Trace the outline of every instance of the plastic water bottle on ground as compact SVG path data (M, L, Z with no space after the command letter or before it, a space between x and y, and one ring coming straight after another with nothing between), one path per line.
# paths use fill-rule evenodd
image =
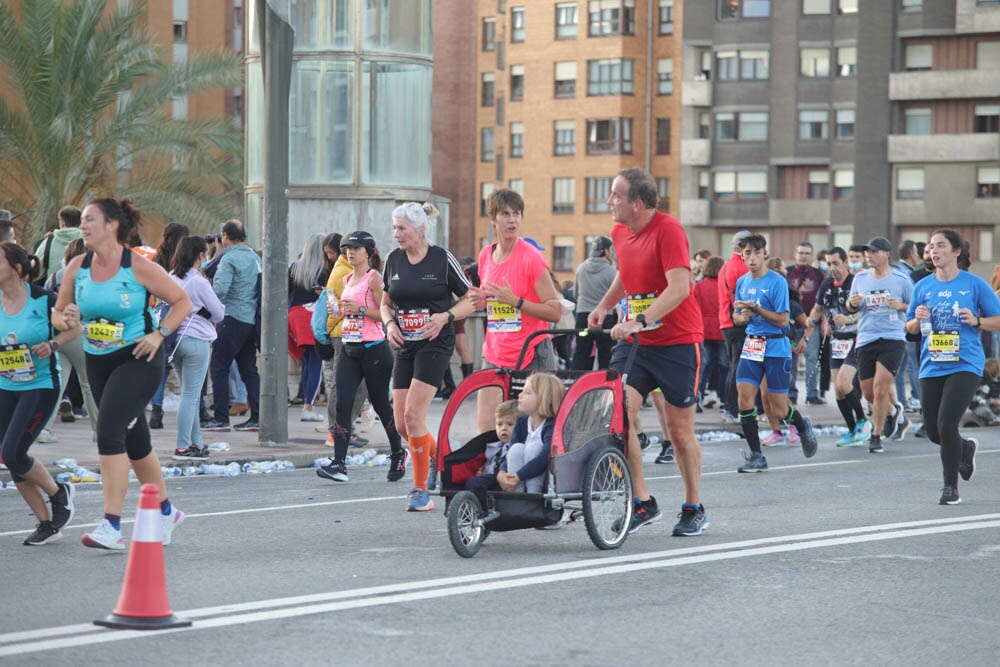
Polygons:
M65 458L54 461L54 465L61 468L70 470L76 468L78 464L76 459L70 458Z
M71 474L68 472L62 472L57 474L56 481L60 483L67 483L71 481Z
M239 464L235 462L231 462L225 466L224 476L231 477L238 476L241 472Z
M370 467L375 467L388 465L389 459L388 455L383 454L379 454L370 459L367 464Z

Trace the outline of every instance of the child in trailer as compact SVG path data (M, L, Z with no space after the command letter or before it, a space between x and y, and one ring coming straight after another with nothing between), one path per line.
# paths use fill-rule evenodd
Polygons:
M495 411L495 428L499 441L487 444L485 452L486 461L475 476L466 481L464 488L475 493L484 511L487 506L487 490L499 491L501 488L497 479L497 473L505 460L511 441L511 437L518 418L518 402L514 400L509 400L498 405Z
M565 391L562 381L552 373L534 373L528 377L518 400L518 409L524 414L517 420L511 439L513 443L508 449L506 458L497 474L497 480L502 490L510 492L517 491L533 493L542 493L550 457L551 439L556 414Z

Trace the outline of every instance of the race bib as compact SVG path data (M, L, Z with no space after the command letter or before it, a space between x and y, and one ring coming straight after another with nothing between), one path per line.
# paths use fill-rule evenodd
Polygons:
M413 341L422 340L422 334L421 330L429 323L430 316L430 312L427 308L398 311L397 317L403 338L407 341Z
M123 345L124 323L111 321L104 318L98 318L98 319L87 323L84 329L84 335L88 343L94 348L100 350L112 349Z
M928 352L932 362L955 362L959 360L960 336L958 330L941 330L939 331L933 331L928 340Z
M26 382L34 380L37 376L30 348L25 344L9 345L0 346L0 376L10 381L17 382Z
M629 295L626 298L626 304L625 321L633 321L638 315L644 313L655 300L658 294L652 293ZM647 323L640 331L648 331L656 329L660 327L662 323L659 319L655 321Z
M347 315L342 321L341 338L343 343L358 343L362 342L363 325L364 315Z
M834 338L831 342L831 359L842 360L847 358L855 343L854 339L838 339Z
M488 300L486 304L487 318L487 331L492 332L520 332L522 327L521 311L516 307L493 300Z
M877 291L866 292L864 295L866 307L869 309L888 309L889 307L890 292L887 290L875 290Z
M765 357L767 338L752 336L747 335L745 339L741 354L741 359L752 361L763 362Z

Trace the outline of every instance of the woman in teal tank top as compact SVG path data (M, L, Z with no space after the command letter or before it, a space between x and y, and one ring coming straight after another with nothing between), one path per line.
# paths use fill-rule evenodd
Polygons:
M97 435L104 495L104 518L95 530L83 536L84 546L108 549L124 549L119 523L128 485L128 470L130 463L141 483L157 485L163 518L163 544L170 544L173 528L183 520L183 513L169 501L158 457L152 449L145 409L160 382L164 366L163 339L177 329L191 311L191 300L163 268L126 247L127 240L137 232L141 215L127 200L95 199L83 210L80 233L89 252L72 260L66 269L52 319L58 328L67 327L82 332L91 389L99 407ZM151 309L151 295L171 305L168 314L158 323Z

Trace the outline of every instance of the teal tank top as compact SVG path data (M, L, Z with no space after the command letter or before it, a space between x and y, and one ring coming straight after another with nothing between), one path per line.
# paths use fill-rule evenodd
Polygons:
M55 303L55 295L35 285L28 284L28 293L25 305L18 314L9 315L0 308L0 368L0 390L15 391L25 391L37 389L59 389L60 381L58 357L54 356L42 359L30 351L32 346L52 339L56 334L51 325L51 313Z
M134 344L138 338L152 332L155 328L153 314L150 307L150 293L135 277L131 264L133 252L124 247L119 271L110 280L95 283L91 275L92 252L87 253L77 273L74 285L75 301L80 310L83 333L83 346L86 353L96 355L108 354Z

